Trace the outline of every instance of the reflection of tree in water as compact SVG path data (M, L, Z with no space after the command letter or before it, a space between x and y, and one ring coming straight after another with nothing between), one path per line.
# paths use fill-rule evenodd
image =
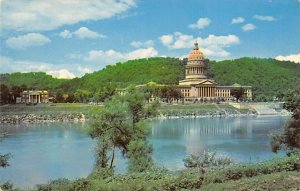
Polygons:
M194 136L198 137L210 135L214 136L215 135L229 135L237 131L238 133L242 132L243 134L247 134L247 129L245 132L241 126L236 124L236 120L239 118L202 118L200 119L181 119L163 120L157 121L153 124L152 129L152 137L157 138L174 138L179 139L177 138L189 139ZM247 127L248 129L248 124Z
M264 143L268 138L268 134L271 130L279 128L284 121L284 119L277 117L264 117L253 118L248 117L232 118L208 118L186 119L182 119L158 120L152 123L152 138L155 139L177 142L185 146L187 154L198 154L208 148L233 152L242 152L247 151L254 152L265 151L269 145Z

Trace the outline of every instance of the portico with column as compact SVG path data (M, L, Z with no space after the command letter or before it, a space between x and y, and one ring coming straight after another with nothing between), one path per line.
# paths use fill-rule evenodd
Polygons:
M38 91L30 90L32 91L26 90L28 91L23 91L21 94L21 102L26 103L48 103L49 101L48 92L44 90L45 91Z

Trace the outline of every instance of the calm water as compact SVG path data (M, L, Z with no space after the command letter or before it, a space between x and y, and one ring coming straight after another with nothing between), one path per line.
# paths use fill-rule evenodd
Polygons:
M207 149L216 150L219 155L224 155L229 156L238 162L252 162L265 160L277 156L270 151L269 138L269 133L274 130L278 129L283 125L287 118L276 116L264 116L253 118L248 117L236 118L211 118L189 119L155 120L151 123L152 129L150 141L153 145L154 149L153 158L158 165L166 167L170 169L180 169L184 168L182 159L188 154L197 154ZM0 142L0 153L12 153L13 157L10 161L11 166L4 169L0 169L0 183L10 179L15 185L24 187L31 186L40 183L45 183L50 180L65 177L71 179L82 177L86 177L92 170L94 163L94 149L95 141L90 138L85 130L85 124L45 123L44 124L16 125L4 125L0 126L0 131L10 134ZM119 153L116 162L116 172L125 172L126 168L126 162Z

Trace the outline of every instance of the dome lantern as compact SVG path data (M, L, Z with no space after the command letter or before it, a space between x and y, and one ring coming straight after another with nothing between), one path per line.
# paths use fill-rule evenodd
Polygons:
M188 56L188 61L193 61L202 60L206 59L204 57L204 55L199 48L199 46L197 40L194 44L195 47L194 48L190 53Z

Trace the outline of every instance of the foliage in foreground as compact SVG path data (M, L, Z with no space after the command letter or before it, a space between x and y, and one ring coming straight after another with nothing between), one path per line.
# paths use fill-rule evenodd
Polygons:
M57 181L53 181L46 185L40 185L38 188L39 191L66 190L72 191L91 190L105 191L110 190L174 190L189 189L187 190L200 189L208 185L231 182L229 181L243 180L243 178L248 178L271 174L281 172L300 171L300 153L294 154L288 157L277 158L264 162L256 164L241 164L227 167L223 169L215 168L209 168L205 174L199 174L198 168L191 168L180 171L169 171L165 169L153 169L150 171L135 173L131 173L123 175L116 175L112 176L106 173L100 174L99 171L92 173L87 179L79 179L72 182L65 180Z
M215 184L213 183L205 185L198 190L205 191L222 191L226 190L231 191L235 190L244 191L252 190L259 191L285 191L289 190L291 191L295 191L300 189L300 172L293 171L291 172L287 172L283 171L283 172L274 173L266 175L259 175L254 177L248 178L243 178L239 180L233 180L222 183Z
M281 149L285 149L288 153L298 151L300 150L300 87L299 89L288 93L285 98L285 102L283 106L286 109L291 112L292 112L292 118L284 127L283 132L279 133L273 135L271 140L272 150L274 152L276 152Z
M90 125L91 129L90 133L92 137L97 139L96 158L96 165L98 169L107 168L114 169L115 150L117 149L121 150L123 156L129 158L129 171L144 171L151 168L153 163L151 158L152 148L146 141L148 133L148 126L142 121L154 115L155 115L158 104L155 102L146 108L144 95L138 93L133 89L130 89L126 95L121 96L117 95L108 100L105 101L105 107L95 111L90 121Z
M200 156L192 155L187 156L183 161L184 161L184 163L185 167L190 168L198 167L202 172L205 169L203 168L215 167L219 167L223 168L226 166L233 164L234 162L231 158L227 157L216 157L216 151L213 152L205 150Z

